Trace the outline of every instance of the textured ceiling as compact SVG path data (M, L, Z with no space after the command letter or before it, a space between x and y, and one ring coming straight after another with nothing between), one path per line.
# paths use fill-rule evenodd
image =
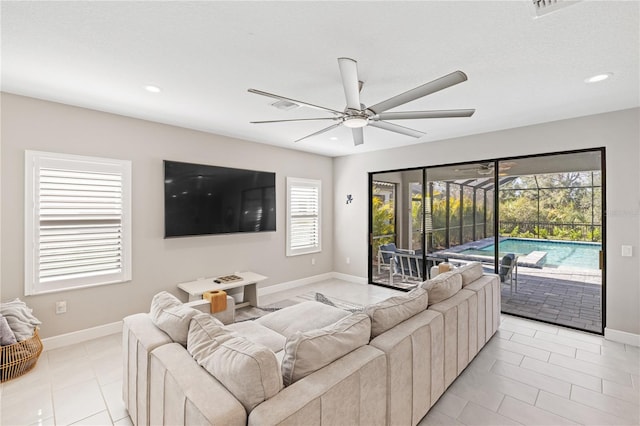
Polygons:
M516 1L330 2L2 2L2 91L9 92L265 143L332 156L390 148L640 106L640 3L636 1L581 1L535 20L531 0ZM354 147L348 129L339 128L302 142L292 142L331 124L322 122L251 125L248 121L312 117L319 113L306 107L284 112L271 106L273 100L246 92L251 87L339 110L346 105L336 58L343 56L355 58L364 84L360 100L368 106L459 69L468 74L468 81L397 108L393 111L475 108L477 113L471 118L408 120L396 123L426 132L420 140L367 126L364 145ZM612 79L596 84L585 84L585 78L604 72L614 73ZM149 83L163 88L160 94L151 94L143 89Z

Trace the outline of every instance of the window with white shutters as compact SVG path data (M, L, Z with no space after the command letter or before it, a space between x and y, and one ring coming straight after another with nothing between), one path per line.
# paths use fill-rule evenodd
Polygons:
M292 256L317 252L321 251L321 182L317 180L295 178L287 177L287 239L286 256Z
M131 166L129 161L30 151L26 151L25 200L25 294L30 295L76 288L129 281L131 277L131 230L130 209Z

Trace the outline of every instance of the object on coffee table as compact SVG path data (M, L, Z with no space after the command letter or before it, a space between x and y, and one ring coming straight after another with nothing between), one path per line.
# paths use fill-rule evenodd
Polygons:
M208 291L203 293L203 299L210 301L211 305L211 313L216 313L224 311L227 309L227 293L222 290L214 290Z

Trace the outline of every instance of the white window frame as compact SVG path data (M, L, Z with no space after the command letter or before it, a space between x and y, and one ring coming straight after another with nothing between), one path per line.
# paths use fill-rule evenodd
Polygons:
M25 295L33 295L130 281L132 276L131 235L131 161L34 151L25 151ZM41 225L41 172L44 169L66 172L81 172L107 174L117 176L121 178L120 197L120 208L109 211L109 225L116 228L119 236L118 243L120 266L108 272L71 273L61 277L40 278L40 255L42 230ZM90 213L77 211L65 216L64 222L71 226L78 226L78 221L91 221L92 225L104 225L106 218L98 216L94 211ZM58 213L52 213L50 217L56 217L55 221L62 220ZM71 225L72 219L67 219L75 215L78 219ZM90 204L83 208L90 209ZM90 220L87 215L92 215Z
M322 230L322 219L321 215L322 207L322 193L320 180L287 177L286 181L287 191L287 215L286 238L286 256L294 256L319 252L321 251ZM308 238L310 241L315 239L315 243L309 244L299 247L295 247L292 240L293 229L292 222L296 218L308 218L315 219L317 223L315 235ZM304 188L316 189L317 193L316 206L315 211L304 213L296 213L292 211L292 200L295 196L294 190Z

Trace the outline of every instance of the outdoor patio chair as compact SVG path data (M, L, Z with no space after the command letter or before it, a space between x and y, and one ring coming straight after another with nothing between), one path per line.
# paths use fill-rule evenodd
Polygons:
M423 261L422 250L415 250L397 249L396 258L404 282L408 278L413 279L422 280L422 269Z
M514 286L517 294L517 256L512 253L508 253L501 259L499 273L500 279L502 283L507 283L507 279L509 280L510 294L513 294L513 290Z
M378 274L381 274L383 269L388 269L389 273L389 284L393 284L393 275L401 275L403 283L408 277L420 280L422 267L420 261L421 255L416 255L414 250L400 249L393 243L380 245L378 252Z
M389 282L390 284L394 281L392 278L396 268L395 267L396 262L395 255L397 251L397 247L393 242L388 244L384 244L379 247L377 255L378 265L378 274L380 275L383 269L387 269L389 272Z

